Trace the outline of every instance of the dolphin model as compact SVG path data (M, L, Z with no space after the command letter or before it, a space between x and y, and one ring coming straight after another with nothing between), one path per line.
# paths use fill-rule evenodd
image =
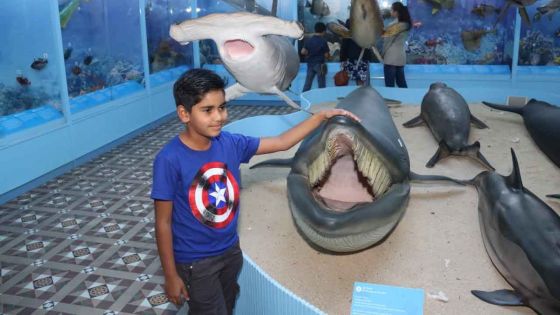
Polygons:
M362 119L361 124L344 116L332 117L304 139L297 151L293 159L278 159L261 162L251 167L270 166L292 167L287 179L288 196L293 217L296 225L309 242L321 248L335 252L351 252L366 248L384 239L397 224L404 213L408 202L410 190L409 180L451 180L441 176L424 176L411 173L408 152L383 99L375 89L365 86L355 90L338 103L337 107L350 111Z
M513 170L509 176L502 176L495 172L484 171L466 183L476 186L479 196L478 206L480 227L484 244L491 261L508 283L512 286L513 290L500 290L489 292L474 290L470 292L487 303L506 306L528 306L540 314L560 314L560 218L556 212L523 186L516 156L512 148Z
M343 38L351 38L363 49L358 60L361 60L365 49L372 49L374 53L380 62L383 63L383 59L375 45L380 38L384 31L384 25L381 10L377 1L375 0L352 0L350 8L350 30L342 21L334 22L329 22L327 26L329 30Z
M555 106L543 101L532 99L525 105L521 107L500 105L487 102L482 103L494 109L516 113L522 116L526 127L530 135L541 151L543 151L548 158L560 168L560 107Z
M425 95L421 104L421 114L402 125L409 128L426 123L439 144L439 148L432 158L427 162L426 167L433 167L439 160L451 155L455 155L468 156L476 160L489 169L495 170L480 152L480 143L477 141L471 145L468 144L468 140L471 123L478 128L489 128L486 124L472 115L464 98L455 90L440 82L437 82L430 85L429 91Z
M550 194L552 195L547 195L547 197L552 198L560 199L560 194Z
M170 36L175 40L184 45L194 40L211 39L216 43L220 57L225 67L238 82L225 90L226 96L226 101L237 98L249 92L276 94L291 106L297 109L302 109L286 95L282 92L287 90L298 72L300 63L298 54L288 38L301 38L303 34L303 26L297 22L286 21L272 16L265 16L244 12L226 14L212 14L199 18L189 20L170 26Z

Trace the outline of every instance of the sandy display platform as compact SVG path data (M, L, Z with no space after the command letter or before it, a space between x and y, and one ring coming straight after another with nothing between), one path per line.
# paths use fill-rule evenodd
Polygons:
M297 148L285 152L254 157L249 164L242 167L243 186L240 223L239 227L242 249L266 272L288 289L329 314L350 314L353 283L357 281L424 289L426 293L442 291L449 298L448 303L425 297L424 314L535 314L531 309L494 306L481 301L470 293L471 289L492 290L511 288L493 266L484 248L478 222L478 197L475 187L462 187L449 184L437 184L413 183L408 207L402 220L383 243L354 254L336 255L321 253L311 247L296 231L287 201L286 180L289 169L269 168L249 170L248 166L270 158L291 157ZM481 151L501 175L511 173L512 165L509 147L514 148L518 157L524 185L551 206L555 211L560 212L560 201L546 198L545 194L560 193L560 171L534 144L523 124L521 116L495 111L481 105L471 105L471 112L489 125L490 129L471 129L470 144L478 139L481 143ZM407 129L401 124L419 114L419 106L404 106L390 107L393 118L408 148L413 172L424 174L442 174L464 179L471 178L483 170L482 166L470 158L453 156L440 161L432 170L424 166L437 149L437 143L426 126ZM316 105L313 109L334 106L334 103Z

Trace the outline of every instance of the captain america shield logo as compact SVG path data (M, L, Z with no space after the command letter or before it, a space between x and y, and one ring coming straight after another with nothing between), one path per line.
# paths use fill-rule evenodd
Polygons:
M219 162L211 162L202 166L192 183L189 189L189 202L192 213L200 222L211 227L218 228L224 228L232 221L236 213L239 200L239 192L238 185L233 175L227 168L226 164Z

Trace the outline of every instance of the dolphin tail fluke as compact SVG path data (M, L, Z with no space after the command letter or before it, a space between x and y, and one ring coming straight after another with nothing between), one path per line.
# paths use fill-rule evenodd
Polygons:
M421 115L418 116L404 123L403 126L407 128L410 128L418 126L424 124L424 121Z
M290 159L271 159L263 161L251 166L250 169L258 168L263 167L291 167L293 158L288 158Z
M498 110L506 111L516 113L520 115L524 114L523 113L523 107L512 106L502 105L497 104L483 101L482 103L485 105Z
M476 128L480 129L484 129L489 128L484 122L477 118L473 115L471 113L470 117L470 121Z
M472 290L471 293L480 299L488 303L496 305L505 306L526 306L521 295L517 292L512 290L502 289L503 290L498 290L490 292L476 290Z
M477 141L471 145L469 145L466 149L467 156L468 156L476 160L480 163L486 167L491 170L495 170L495 169L488 161L480 151L480 143Z
M299 110L303 111L312 115L313 113L308 110L303 108L297 104L289 97L286 94L276 87L274 87L269 91L279 96L282 99L290 106L298 110Z
M389 105L398 105L402 104L402 102L398 100L393 99L383 98L386 104Z
M517 189L523 189L523 187L521 175L519 167L517 157L512 147L511 150L513 166L513 169L511 173L507 178L508 183L513 187Z
M377 58L380 64L384 64L384 60L383 58L376 47L374 46L372 46L372 50L375 55Z
M560 194L549 194L551 195L546 195L546 197L551 198L553 198L560 199Z
M427 162L426 167L431 168L440 160L451 155L451 151L446 144L442 141L439 145L438 149L431 159Z
M466 184L465 181L452 178L446 176L436 175L425 175L417 174L411 171L409 175L409 179L413 181L447 181L455 183L463 186Z

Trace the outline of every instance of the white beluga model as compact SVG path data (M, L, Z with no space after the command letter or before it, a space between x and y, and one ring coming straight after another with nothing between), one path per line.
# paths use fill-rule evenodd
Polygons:
M302 38L304 30L301 24L294 21L287 21L271 16L265 16L244 12L226 14L212 14L196 19L188 20L170 27L170 36L181 44L185 45L194 40L211 39L216 43L221 59L225 67L238 82L226 89L226 101L236 98L248 92L275 94L287 102L290 106L300 109L301 108L284 93L289 87L299 70L299 57L289 38Z

